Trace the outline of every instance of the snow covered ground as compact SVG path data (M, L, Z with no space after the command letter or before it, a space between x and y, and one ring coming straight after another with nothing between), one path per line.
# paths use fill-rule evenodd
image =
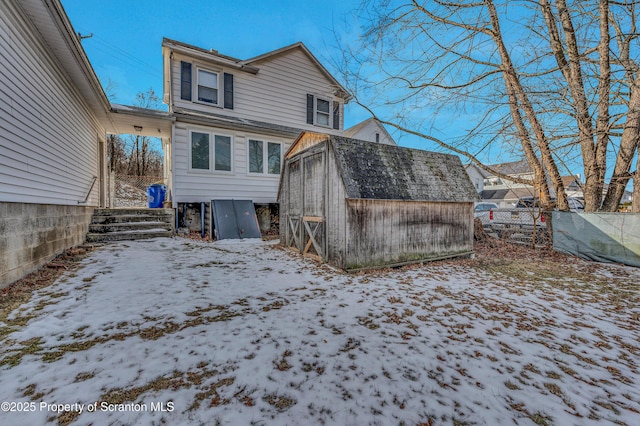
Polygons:
M0 396L2 425L73 424L116 425L250 425L417 425L640 424L640 271L632 268L591 264L573 258L572 274L542 268L534 273L475 261L440 262L418 267L350 275L300 258L265 241L207 243L177 238L110 244L94 251L76 271L69 271L49 287L36 291L30 301L12 312L0 328Z

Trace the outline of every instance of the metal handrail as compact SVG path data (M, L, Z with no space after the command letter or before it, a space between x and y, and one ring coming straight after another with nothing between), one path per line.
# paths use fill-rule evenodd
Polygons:
M98 178L97 176L93 176L93 179L90 187L84 200L85 201L79 201L76 203L81 204L86 204L88 199L95 184Z

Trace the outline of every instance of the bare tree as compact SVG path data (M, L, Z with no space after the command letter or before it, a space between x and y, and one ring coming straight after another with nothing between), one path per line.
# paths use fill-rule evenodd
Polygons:
M160 175L162 172L162 157L157 148L152 145L157 142L157 138L139 135L129 135L128 142L129 147L128 164L128 174L137 176L154 175ZM160 104L160 98L156 95L154 90L150 87L146 91L137 93L136 96L135 106L148 109L156 109Z
M109 167L109 171L119 174L127 173L127 167L128 163L127 158L125 141L119 135L109 134L107 137L107 148L108 150L107 155Z
M343 49L346 79L357 101L373 112L378 111L382 122L420 136L468 158L481 167L480 154L490 149L509 149L527 159L535 176L529 183L535 186L543 203L548 204L552 195L548 182L556 195L559 210L569 210L560 173L573 160L583 166L585 181L583 187L586 211L616 211L627 182L635 175L630 171L640 136L640 92L638 78L638 33L636 27L638 1L589 0L585 1L551 0L496 1L490 0L445 1L392 0L363 2L358 16L365 22L365 30L357 45ZM468 124L463 135L455 140L443 140L433 135L435 121L424 119L425 114L441 115L446 112L464 114ZM614 159L613 175L603 204L602 199L607 161ZM633 207L640 210L640 202Z

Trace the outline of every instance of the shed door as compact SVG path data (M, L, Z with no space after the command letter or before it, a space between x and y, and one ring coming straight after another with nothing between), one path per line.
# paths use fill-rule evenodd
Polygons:
M325 167L325 150L308 154L302 158L303 163L302 165L303 183L302 190L303 210L301 232L301 245L300 249L303 254L314 258L323 259L325 254L325 220L324 216L325 206L325 184L326 180Z
M288 199L288 204L285 208L287 213L286 218L286 222L287 229L285 233L285 239L284 243L286 247L294 248L301 252L302 250L301 240L302 212L302 179L301 160L298 158L287 163L288 173L287 189L289 194Z

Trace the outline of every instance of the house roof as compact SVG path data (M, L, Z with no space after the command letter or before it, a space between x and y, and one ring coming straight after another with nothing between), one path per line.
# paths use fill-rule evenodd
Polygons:
M114 131L109 112L110 108L109 102L70 21L59 0L22 0L18 3L25 13L34 24L52 54L68 77L70 81L79 92L89 108L109 133Z
M301 50L330 82L336 89L335 95L344 99L346 104L351 97L347 91L317 59L301 41L252 58L244 60L221 54L216 50L212 49L208 50L171 39L163 38L162 46L178 52L198 57L204 60L223 66L255 74L260 70L259 63L263 61L272 59L289 53L295 50Z
M517 200L522 197L529 197L535 195L535 191L532 186L528 188L522 188L504 189L490 190L484 189L480 194L480 199L487 201L500 201Z
M506 175L533 173L529 164L526 159L524 160L515 161L513 162L502 163L486 166Z
M175 120L173 115L165 111L156 110L127 105L111 104L111 117L115 127L115 133L120 134L137 134L144 136L167 138L171 136L172 125Z
M490 174L485 170L477 166L477 165L473 163L469 163L464 165L465 170L467 170L471 168L475 169L479 175L483 178L486 178L490 176Z
M328 136L349 198L358 199L410 200L423 201L468 202L477 201L477 193L463 168L460 160L457 156L364 141L336 136Z
M196 111L179 107L174 107L173 115L182 122L220 127L225 129L251 131L255 131L279 137L294 138L304 130L296 128L248 119L241 118L234 116L229 116L207 112Z
M574 182L577 186L581 185L578 177L573 175L569 175L567 176L562 176L561 179L564 187L567 188L573 184Z
M259 68L246 63L246 61L226 55L220 54L217 50L211 49L207 50L202 48L178 41L163 37L162 46L178 52L187 54L191 56L195 56L212 63L222 66L247 72L254 74L258 74Z

